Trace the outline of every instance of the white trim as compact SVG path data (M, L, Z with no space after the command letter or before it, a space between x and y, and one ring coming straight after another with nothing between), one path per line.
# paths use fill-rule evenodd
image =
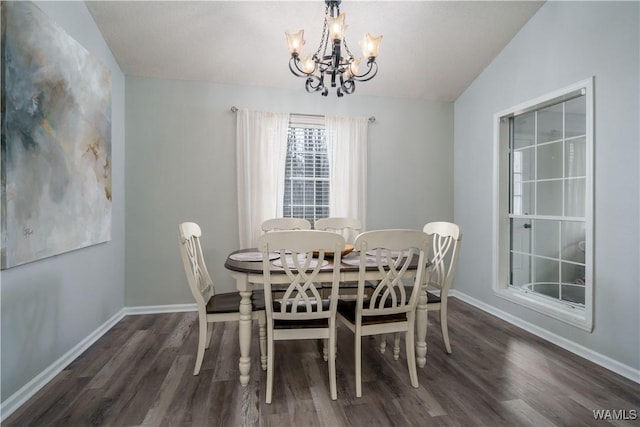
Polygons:
M450 296L455 297L469 304L539 337L592 362L630 380L640 384L640 370L624 364L600 353L594 351L538 326L523 320L515 316L467 295L459 291L451 290Z
M86 337L79 343L37 375L30 381L0 404L0 422L4 421L8 417L22 405L39 391L57 375L99 339L125 316L125 309L122 309Z
M594 81L594 76L493 114L493 143L492 246L493 253L492 266L492 286L495 295L592 333L594 308L593 299L594 288L593 277L593 263L594 213L593 194L595 190L593 177L594 171ZM586 108L586 169L587 173L585 185L586 192L585 231L585 295L584 310L577 310L569 304L547 302L545 299L511 289L507 285L510 281L504 276L508 273L503 253L508 244L504 239L509 235L503 230L505 219L505 207L501 198L504 178L502 168L503 157L507 153L501 143L501 132L505 131L501 124L503 119L562 99L566 100L574 97L578 92L585 96ZM530 215L531 220L542 215ZM568 220L573 218L562 217Z
M537 295L531 292L527 292L509 287L506 289L495 290L495 295L499 297L524 306L530 309L584 330L588 332L592 332L592 325L585 323L589 311L584 308L573 306L572 304L557 300L557 301Z
M158 314L163 313L184 312L197 311L197 304L194 303L190 304L161 305L151 306L142 306L126 307L123 309L126 315Z
M134 315L179 312L197 311L197 304L179 304L175 305L142 306L134 307L126 307L122 309L91 333L79 343L58 359L46 368L35 377L16 392L4 401L0 402L0 423L6 419L22 405L39 391L56 376L121 320L128 315Z

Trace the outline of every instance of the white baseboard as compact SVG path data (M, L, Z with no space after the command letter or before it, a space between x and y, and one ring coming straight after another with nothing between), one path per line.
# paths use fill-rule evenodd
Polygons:
M582 346L544 329L485 303L456 290L451 290L450 295L478 308L503 320L550 342L579 356L584 358L628 379L640 384L640 370L621 363L609 357Z
M148 314L178 312L197 311L197 304L180 304L178 305L146 306L132 307L126 307L122 309L91 333L79 343L4 401L0 403L0 423L6 419L23 404L32 397L57 375L114 326L123 318L128 315Z
M197 311L197 306L194 302L190 304L160 305L150 306L124 307L125 316L126 315L157 314L162 313L187 312L193 311Z

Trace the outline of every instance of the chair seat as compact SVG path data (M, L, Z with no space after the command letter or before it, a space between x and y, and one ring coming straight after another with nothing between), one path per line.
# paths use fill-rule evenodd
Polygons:
M210 298L206 306L206 311L208 314L223 313L229 313L238 312L241 299L239 292L230 292L228 293L219 293ZM263 290L262 292L257 290L252 292L252 311L259 311L265 309L264 296Z
M433 293L427 291L427 302L430 303L437 303L441 302L441 297Z
M316 319L302 320L304 319L288 320L274 319L274 329L296 329L319 328L324 328L328 327L328 319ZM307 311L305 302L299 302L297 310L298 313L303 313ZM273 301L273 311L277 312L281 311L281 301ZM330 303L329 299L322 299L322 307L324 311L328 311ZM292 312L292 304L287 304L286 312ZM313 309L317 305L317 301L312 301L311 305Z
M435 303L440 303L442 298L438 295L431 292L427 291L427 302L432 304ZM411 292L413 288L406 286L405 287L405 288L407 292Z
M396 313L398 314L386 315L364 316L362 318L362 324L366 325L397 322L406 320L408 316L404 313ZM356 314L357 300L339 300L337 310L342 316L352 323L356 323ZM368 302L364 301L365 306Z
M283 320L276 319L274 322L274 329L303 329L324 328L328 328L329 324L327 319L320 319L298 320Z
M358 281L353 281L351 282L340 282L340 288L343 289L357 289L358 285ZM365 283L365 288L370 289L375 289L376 285L375 283L368 281L366 282Z

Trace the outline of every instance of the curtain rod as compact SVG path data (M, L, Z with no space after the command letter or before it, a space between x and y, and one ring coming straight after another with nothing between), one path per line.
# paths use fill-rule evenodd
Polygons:
M323 115L303 114L294 113L294 115L300 116L319 117L324 117ZM375 116L370 116L368 119L369 123L374 123L377 121L376 120ZM234 106L233 105L230 109L231 112L236 113L238 110L238 108Z

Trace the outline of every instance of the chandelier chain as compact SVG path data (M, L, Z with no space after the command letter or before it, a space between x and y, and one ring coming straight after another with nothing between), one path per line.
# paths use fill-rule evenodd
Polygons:
M329 6L327 5L325 9L325 17L324 21L321 41L315 54L314 53L314 57L318 58L322 58L319 56L321 51L322 51L323 56L326 55L326 51L328 43L327 30L327 16L330 12L329 11Z

